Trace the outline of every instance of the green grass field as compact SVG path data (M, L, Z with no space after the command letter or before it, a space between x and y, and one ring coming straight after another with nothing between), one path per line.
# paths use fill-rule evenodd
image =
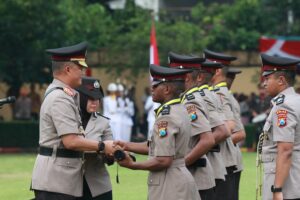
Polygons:
M35 159L35 155L31 154L4 154L0 156L0 200L27 200L33 197L33 193L29 189L32 169ZM108 168L111 176L111 180L113 185L113 192L114 200L145 200L147 196L147 171L134 171L119 167L119 177L120 183L116 184L116 177L117 167L115 165ZM240 189L240 200L255 200L255 184L256 178L255 157L255 153L243 153L244 163L244 171L242 174ZM147 157L137 156L137 160L140 161L145 159Z

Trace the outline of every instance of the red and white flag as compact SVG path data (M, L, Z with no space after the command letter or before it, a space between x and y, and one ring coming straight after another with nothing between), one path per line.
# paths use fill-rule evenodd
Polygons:
M264 36L260 38L260 51L261 53L265 53L271 56L277 56L290 58L295 59L300 59L300 37L264 37Z
M159 58L156 39L156 34L154 22L152 22L151 32L150 37L150 64L160 65L159 64Z

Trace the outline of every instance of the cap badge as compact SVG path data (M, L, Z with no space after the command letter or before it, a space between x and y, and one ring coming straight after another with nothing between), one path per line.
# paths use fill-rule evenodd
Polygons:
M99 81L95 81L94 84L94 88L99 89L100 88L100 84Z

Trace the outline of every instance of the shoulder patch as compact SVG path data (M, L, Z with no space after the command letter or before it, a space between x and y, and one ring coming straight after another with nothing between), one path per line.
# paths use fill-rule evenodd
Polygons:
M190 117L190 119L191 121L195 121L197 118L198 117L196 111L196 106L194 105L191 105L187 106L187 111Z
M76 96L75 95L75 92L70 88L68 87L64 87L63 90L66 94L72 97Z
M166 115L170 114L170 106L169 105L165 105L162 110L161 113L162 115Z
M158 131L159 138L160 136L161 138L166 136L168 135L167 130L168 122L166 121L161 121L157 123Z
M286 110L278 110L276 111L277 119L277 126L281 128L282 127L286 126L287 124L287 117L288 111Z
M280 105L280 104L284 103L285 95L282 94L280 95L274 100L276 104L276 105Z
M205 92L203 90L199 90L199 92L201 96L205 96Z
M191 94L187 94L186 97L186 98L188 101L196 98L195 97L192 92Z
M110 120L110 118L103 115L99 112L95 112L95 116L97 117L98 116L105 118L105 119Z

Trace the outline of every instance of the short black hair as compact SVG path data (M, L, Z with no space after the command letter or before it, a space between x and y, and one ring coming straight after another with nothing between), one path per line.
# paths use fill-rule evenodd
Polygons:
M62 61L52 61L52 71L53 73L58 71L62 70L65 65L68 64L73 63L69 61L60 62Z
M192 77L193 81L196 81L198 76L203 72L200 70L193 70L192 73Z
M229 70L229 66L223 65L223 67L221 69L223 75L226 76L227 76L228 70Z
M296 79L295 81L296 73L293 71L278 71L274 73L275 77L278 78L280 76L284 76L289 86L294 86Z
M178 98L180 95L180 94L184 92L185 88L184 82L182 81L170 81L168 82L164 82L164 84L168 84L166 85L171 86L173 95L174 98Z

